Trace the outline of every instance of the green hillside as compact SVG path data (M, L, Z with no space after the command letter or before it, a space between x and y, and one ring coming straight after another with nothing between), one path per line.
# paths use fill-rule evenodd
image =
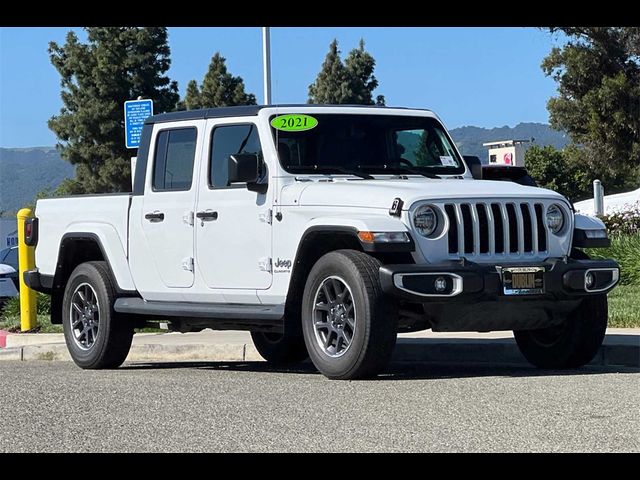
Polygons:
M472 126L464 126L450 130L452 137L463 154L468 155L475 155L479 157L484 164L488 162L488 155L486 147L481 146L485 142L516 139L521 140L527 140L534 138L534 144L542 146L550 145L556 148L561 149L569 143L568 137L564 133L551 129L550 125L539 123L521 123L512 128L507 126L492 128L483 128Z
M74 177L74 167L67 162L62 160L54 148L50 147L35 147L33 148L0 148L0 212L5 212L5 215L16 211L33 200L37 193L47 188L56 188L65 178Z

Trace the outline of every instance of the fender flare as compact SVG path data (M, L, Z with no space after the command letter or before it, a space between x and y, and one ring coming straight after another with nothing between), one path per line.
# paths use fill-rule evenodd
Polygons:
M396 218L386 218L383 216L353 216L351 217L318 217L308 222L300 238L296 254L296 258L300 252L300 247L308 237L310 235L317 232L330 232L345 233L353 236L358 241L365 252L372 253L395 252L411 252L415 251L415 243L410 232L407 228L405 224ZM405 243L374 244L362 242L358 236L358 231L389 232L405 232L409 238L409 242Z
M586 231L603 230L606 232L606 227L602 220L596 217L578 213L574 213L574 227L572 244L572 248L605 248L610 246L611 242L608 236L603 237L591 238L587 236Z
M130 271L126 255L122 247L117 233L114 228L106 225L100 225L100 227L92 229L94 231L77 231L67 232L61 237L55 275L57 276L63 265L61 261L63 257L64 253L65 244L73 240L89 240L97 244L111 272L116 283L116 289L121 293L135 293L137 290ZM58 283L54 279L54 284Z

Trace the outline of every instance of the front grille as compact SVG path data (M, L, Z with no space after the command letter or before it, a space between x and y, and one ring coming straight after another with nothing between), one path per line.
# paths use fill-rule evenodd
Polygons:
M448 241L448 251L450 255L465 256L492 255L499 254L507 256L514 256L526 254L536 254L547 251L547 233L543 216L545 209L543 203L525 202L493 202L489 203L477 202L446 203L443 208L449 220Z

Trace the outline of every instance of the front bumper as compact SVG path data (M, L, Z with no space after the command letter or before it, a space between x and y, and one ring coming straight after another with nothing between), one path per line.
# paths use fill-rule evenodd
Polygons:
M418 265L385 265L380 268L380 278L383 291L390 295L406 300L421 303L448 303L452 302L467 303L515 299L546 300L577 300L581 297L609 292L617 284L619 277L619 266L614 260L579 260L570 259L520 264L507 263L498 265L485 265L463 261ZM523 266L544 267L543 279L544 285L542 292L531 295L505 295L502 282L502 268ZM593 276L593 282L590 288L586 286L585 278L588 272ZM435 285L436 280L445 285L444 290L438 291Z

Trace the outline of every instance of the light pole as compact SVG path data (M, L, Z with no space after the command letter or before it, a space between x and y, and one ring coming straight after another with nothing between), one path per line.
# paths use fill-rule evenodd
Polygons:
M264 90L264 105L271 105L271 72L270 49L270 27L262 27L263 37L263 68Z

